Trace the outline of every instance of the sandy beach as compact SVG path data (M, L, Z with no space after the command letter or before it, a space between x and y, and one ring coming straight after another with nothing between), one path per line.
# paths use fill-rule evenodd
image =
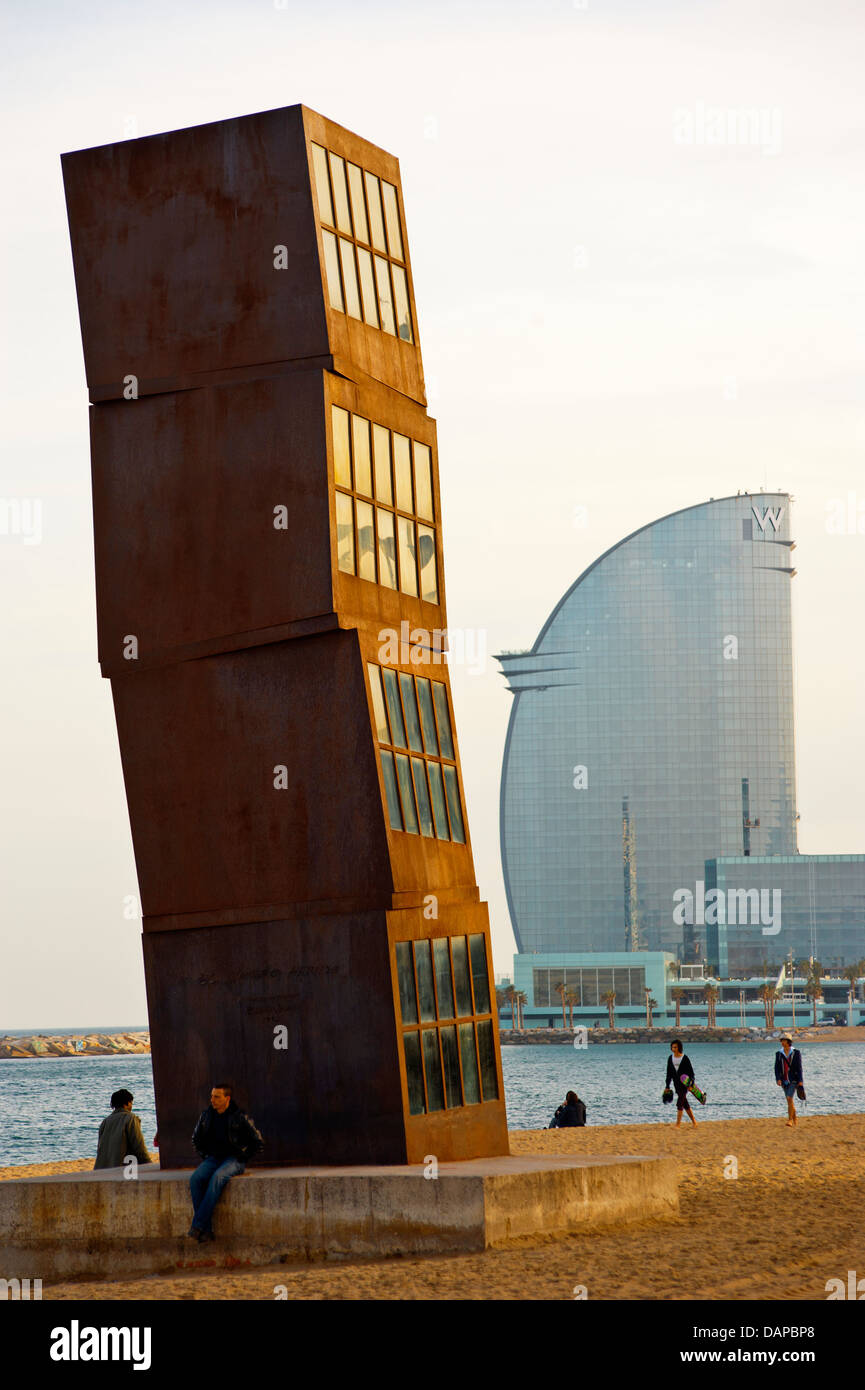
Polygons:
M564 1131L511 1131L513 1153L672 1154L678 1163L681 1211L675 1222L642 1223L617 1231L520 1243L478 1254L158 1275L122 1281L54 1284L43 1289L43 1299L76 1300L272 1299L279 1284L293 1300L573 1299L575 1285L584 1285L591 1300L826 1300L826 1281L855 1269L865 1275L862 1229L865 1192L865 1115L808 1116L792 1131L779 1119L705 1121L695 1130L666 1123ZM0 1180L90 1168L92 1158L68 1162L0 1170ZM738 1178L724 1176L734 1169L730 1158L737 1160Z

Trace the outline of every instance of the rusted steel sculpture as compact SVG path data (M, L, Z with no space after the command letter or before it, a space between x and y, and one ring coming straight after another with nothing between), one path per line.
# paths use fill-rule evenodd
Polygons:
M508 1150L487 911L476 886L442 638L446 620L435 424L427 414L398 163L392 156L300 105L65 155L63 165L90 406L99 658L112 687L142 904L144 953L162 1164L189 1165L191 1125L214 1081L231 1080L268 1140L263 1162L396 1163L502 1154Z

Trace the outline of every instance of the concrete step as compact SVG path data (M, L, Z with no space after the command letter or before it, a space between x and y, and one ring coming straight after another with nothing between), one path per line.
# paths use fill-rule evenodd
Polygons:
M137 1179L126 1179L120 1169L0 1182L0 1271L6 1279L40 1278L44 1281L86 1277L116 1278L194 1268L252 1266L325 1259L476 1251L527 1236L606 1228L640 1220L675 1217L679 1212L674 1160L655 1156L523 1156L440 1163L408 1166L252 1169L229 1182L214 1216L215 1241L201 1246L186 1236L192 1213L188 1183L190 1170L165 1171L141 1166Z

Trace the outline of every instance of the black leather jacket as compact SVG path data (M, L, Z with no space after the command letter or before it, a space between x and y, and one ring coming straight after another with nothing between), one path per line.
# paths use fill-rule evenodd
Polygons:
M242 1162L246 1162L257 1155L264 1146L264 1142L251 1117L245 1114L232 1098L228 1108L228 1140L233 1156ZM216 1112L208 1105L199 1118L192 1136L192 1143L199 1154L203 1157L208 1157L208 1143L211 1121Z

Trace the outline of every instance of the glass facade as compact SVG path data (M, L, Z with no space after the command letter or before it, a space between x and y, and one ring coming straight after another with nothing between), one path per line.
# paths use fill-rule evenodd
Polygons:
M396 187L317 144L311 144L314 178L323 241L328 297L332 308L409 343L414 342L409 301L407 270Z
M484 934L396 942L395 953L410 1114L421 1114L499 1099L493 1030L491 996Z
M390 829L465 844L465 831L446 685L444 683L368 663L368 673Z
M716 918L705 926L708 965L722 977L765 974L787 960L792 947L795 963L814 957L826 969L837 970L865 959L865 855L800 855L780 858L732 857L707 861L705 868L705 889L716 908L706 916Z
M584 968L532 968L532 1004L536 1007L561 1006L560 986L576 995L575 1007L605 1008L604 997L610 990L615 992L617 1005L645 1004L646 973L644 968L614 967L593 967Z
M332 404L331 421L336 507L338 569L433 603L439 603L433 501L431 447Z
M769 493L721 499L676 512L632 534L589 567L556 606L531 651L498 657L514 696L504 760L501 794L501 846L510 911L519 952L665 951L692 960L705 948L705 927L675 920L676 893L704 879L705 860L719 856L796 855L796 831L790 578L792 574L789 497Z

